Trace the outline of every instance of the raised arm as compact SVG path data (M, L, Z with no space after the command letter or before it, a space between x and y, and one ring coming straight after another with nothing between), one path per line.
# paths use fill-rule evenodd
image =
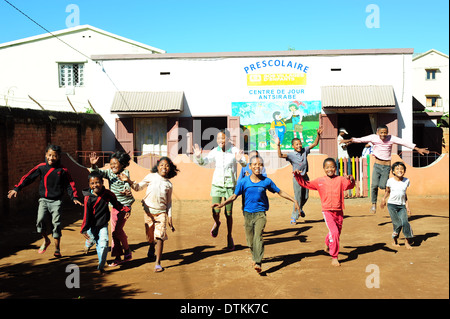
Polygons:
M277 145L278 155L279 158L287 158L287 155L282 153L281 151L280 144L280 139L277 137L274 138L274 139Z
M317 146L319 142L321 134L322 134L323 130L322 126L321 128L320 126L317 131L316 139L315 140L309 147L311 149Z
M93 169L97 167L97 163L99 159L99 158L95 152L91 152L89 155L90 165L91 163L91 169Z
M247 164L246 159L245 161L244 151L242 150L237 150L235 153L235 158L238 163L243 167L245 167Z

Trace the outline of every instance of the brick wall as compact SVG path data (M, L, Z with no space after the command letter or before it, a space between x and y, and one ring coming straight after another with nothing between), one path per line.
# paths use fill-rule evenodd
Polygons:
M34 213L37 206L38 192L38 180L28 186L18 194L17 198L9 201L6 196L8 191L13 188L28 171L38 164L44 161L44 153L48 144L59 145L64 151L76 160L77 151L101 150L103 120L99 114L92 114L65 112L45 111L4 107L0 107L0 200L1 214L18 211L28 210Z

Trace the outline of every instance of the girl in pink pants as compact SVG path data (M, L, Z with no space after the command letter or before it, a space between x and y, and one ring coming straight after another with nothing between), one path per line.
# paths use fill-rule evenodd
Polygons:
M317 190L321 199L322 212L329 231L325 242L327 247L326 249L330 254L332 258L332 266L340 266L338 261L339 245L339 241L343 220L344 198L344 191L354 188L355 182L352 176L336 176L336 161L332 158L328 158L324 160L323 166L326 176L310 181L305 181L299 171L294 171L294 177L301 186L313 190Z
M323 214L325 222L329 231L325 239L326 249L329 253L332 258L337 260L339 251L339 240L342 227L343 219L343 210L339 211L323 211Z

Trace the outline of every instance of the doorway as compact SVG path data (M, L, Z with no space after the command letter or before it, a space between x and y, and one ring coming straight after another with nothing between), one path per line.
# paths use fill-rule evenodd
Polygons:
M338 130L341 128L345 128L348 133L349 134L344 136L344 139L355 137L360 137L369 135L374 133L374 129L370 119L370 114L365 114L338 114L337 121L338 126ZM365 146L365 143L354 143L347 146L349 157L360 157Z

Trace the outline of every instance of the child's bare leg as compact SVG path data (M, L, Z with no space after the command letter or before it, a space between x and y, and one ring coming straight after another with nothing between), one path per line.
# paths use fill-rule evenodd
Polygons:
M225 214L227 223L227 226L228 236L231 236L232 232L233 219L231 214Z
M396 247L399 247L400 246L398 242L398 238L393 238L393 240L392 245Z
M161 239L157 238L156 241L155 250L156 262L155 260L156 265L160 265L160 261L163 249L163 241Z
M45 252L47 248L50 244L51 241L50 240L48 236L45 232L41 232L41 234L44 240L44 242L40 247L38 251L38 253L42 254L43 253Z
M228 233L227 236L227 247L229 250L233 250L234 248L234 242L232 237L232 233L233 219L231 213L229 214L230 215L226 214L227 228Z
M335 267L340 266L340 264L337 258L332 258L331 265L333 266L337 266Z
M47 245L48 246L51 241L47 234L44 232L41 233L41 234L44 240L44 241L43 245Z
M413 238L406 238L405 243L406 250L407 249L413 249L413 247L411 246L413 242L412 239Z
M398 235L395 231L393 234L392 240L393 239L392 245L396 247L399 247L400 246L398 242Z
M399 247L400 246L398 242L398 238L393 238L393 240L392 245L396 247Z
M164 241L159 238L156 239L155 252L156 257L155 266L155 272L159 272L163 270L160 264L161 257L163 249Z
M211 234L213 237L217 237L219 229L220 223L220 208L218 212L217 213L213 207L212 211L212 215L213 219L215 222L212 229L211 230Z
M60 249L60 238L54 238L55 244L55 250L59 251Z

